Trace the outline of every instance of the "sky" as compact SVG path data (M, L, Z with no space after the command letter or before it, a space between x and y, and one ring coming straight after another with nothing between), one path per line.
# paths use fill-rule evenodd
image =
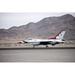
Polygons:
M18 26L25 25L30 22L34 22L35 23L39 21L44 18L48 17L59 16L66 14L73 14L71 15L75 16L75 13L46 13L38 12L40 13L36 12L38 13L28 12L30 13L0 13L0 29L4 28L7 29L13 26Z

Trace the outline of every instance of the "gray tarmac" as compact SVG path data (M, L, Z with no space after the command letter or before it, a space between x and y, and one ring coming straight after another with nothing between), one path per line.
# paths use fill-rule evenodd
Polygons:
M0 48L0 62L75 62L75 49L68 48L67 50L67 48L65 49L66 48L62 49L58 48L60 49L48 49L44 48L40 49L41 48L37 49L37 48L32 49L34 48L29 49L31 48L27 49L12 49L6 50L8 49L4 50L6 49L2 50L4 49L1 50Z

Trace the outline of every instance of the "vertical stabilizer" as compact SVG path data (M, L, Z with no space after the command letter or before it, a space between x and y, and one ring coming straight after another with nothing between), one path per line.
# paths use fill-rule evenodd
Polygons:
M56 39L64 40L63 39L66 31L62 31L57 37L56 35Z

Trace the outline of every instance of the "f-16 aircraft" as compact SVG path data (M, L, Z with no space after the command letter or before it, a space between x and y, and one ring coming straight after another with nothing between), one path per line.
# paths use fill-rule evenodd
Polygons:
M48 44L55 45L61 43L65 42L64 41L64 39L63 39L66 31L63 31L61 32L54 37L52 39L51 37L47 39L29 39L23 40L24 43L28 43L34 45L32 46L41 45L46 45L47 48L48 46Z

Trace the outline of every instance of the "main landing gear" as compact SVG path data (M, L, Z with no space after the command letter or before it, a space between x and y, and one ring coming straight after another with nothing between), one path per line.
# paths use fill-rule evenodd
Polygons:
M46 45L46 48L48 48L48 45Z

